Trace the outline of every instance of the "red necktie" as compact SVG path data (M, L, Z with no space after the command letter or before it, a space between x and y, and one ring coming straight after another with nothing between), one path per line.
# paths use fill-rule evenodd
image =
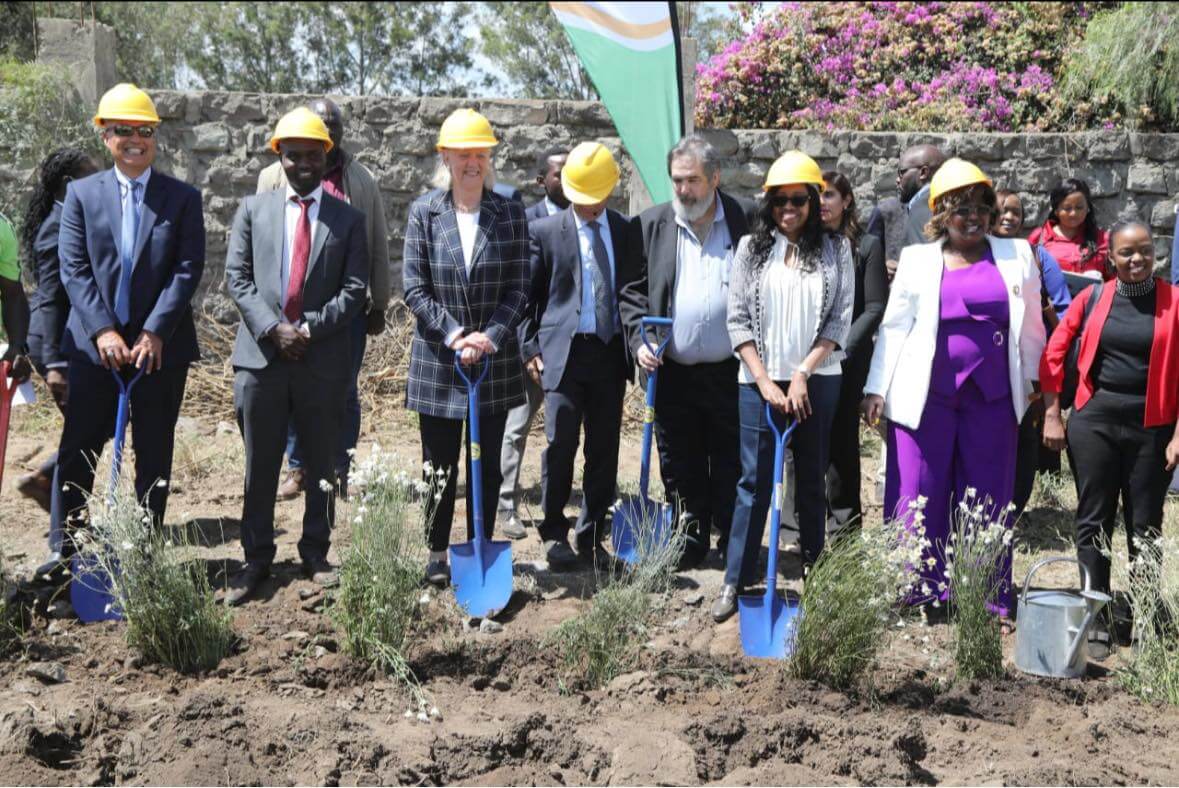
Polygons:
M309 216L309 208L314 202L313 198L301 199L292 195L291 200L298 203L300 208L300 215L291 252L289 279L283 313L292 324L300 322L302 318L303 296L304 283L308 268L311 236Z

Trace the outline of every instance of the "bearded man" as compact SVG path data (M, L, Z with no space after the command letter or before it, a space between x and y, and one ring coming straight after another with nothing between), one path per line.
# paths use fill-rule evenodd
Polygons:
M620 295L622 316L628 326L632 352L644 371L660 370L655 409L655 428L662 477L668 500L675 502L688 535L682 567L698 566L708 556L713 528L718 532L717 549L724 560L739 474L738 362L732 350L727 329L727 308L730 270L739 239L748 232L756 208L719 190L720 156L701 136L691 135L682 139L668 154L668 172L674 186L674 200L645 210L640 216L644 254L640 276L625 287ZM673 317L672 337L663 358L656 358L644 343L639 321L645 316ZM654 346L658 339L652 335L646 338Z

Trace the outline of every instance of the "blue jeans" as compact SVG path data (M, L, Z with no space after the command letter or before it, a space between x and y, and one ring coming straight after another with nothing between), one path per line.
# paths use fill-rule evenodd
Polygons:
M724 583L742 588L754 585L757 580L754 576L773 492L775 438L765 416L765 403L756 385L743 383L739 388L739 407L741 471L728 548ZM828 466L831 428L841 389L841 375L813 375L808 382L808 391L813 413L792 432L787 446L793 453L797 488L795 492L803 562L809 564L816 560L824 545L826 518L825 470ZM779 426L784 426L786 418L777 413ZM779 382L779 386L786 392L789 383ZM779 545L771 544L768 549L777 550Z
M351 458L348 452L356 447L360 435L361 412L358 390L358 377L363 361L367 339L367 316L363 312L352 321L350 342L351 364L348 392L346 396L344 416L341 422L341 430L336 443L334 470L338 473L347 473L350 467ZM288 425L287 448L289 470L299 469L304 465L293 421Z

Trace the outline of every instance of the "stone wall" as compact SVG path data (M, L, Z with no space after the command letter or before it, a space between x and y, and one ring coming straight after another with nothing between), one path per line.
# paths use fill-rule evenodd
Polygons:
M1029 227L1044 219L1048 192L1063 176L1078 175L1091 183L1100 222L1105 226L1123 214L1148 219L1158 232L1160 256L1168 254L1179 187L1179 135L1091 132L1080 134L924 134L741 130L704 130L725 158L722 184L732 192L754 197L772 159L795 146L815 157L822 166L842 169L855 184L860 210L866 215L874 202L895 192L896 159L904 146L927 141L941 145L946 152L975 161L999 183L1024 193ZM551 147L596 138L618 153L622 147L608 115L600 104L590 102L378 97L338 98L347 118L345 146L375 172L384 193L395 282L400 282L400 258L407 208L414 197L426 190L435 164L434 142L439 124L456 107L473 104L488 116L502 142L495 155L500 179L521 186L529 203L540 197L533 170L537 154ZM239 200L253 191L259 171L276 159L266 145L276 119L309 97L215 92L152 91L163 122L158 166L200 187L204 191L209 263L205 287L223 291L222 272L228 230ZM623 180L616 193L615 206L625 211L642 190L632 164L623 153ZM28 172L2 170L0 180L9 189Z

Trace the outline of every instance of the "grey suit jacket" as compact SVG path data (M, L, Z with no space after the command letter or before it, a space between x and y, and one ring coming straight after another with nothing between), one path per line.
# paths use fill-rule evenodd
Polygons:
M346 329L365 304L369 273L365 218L361 212L325 193L318 214L304 287L303 319L310 333L310 344L303 360L317 376L329 379L346 379L350 368L350 332ZM244 198L232 225L226 261L226 281L228 290L242 317L232 357L235 369L264 369L278 357L277 346L264 334L282 318L281 268L283 255L285 190L276 190Z

